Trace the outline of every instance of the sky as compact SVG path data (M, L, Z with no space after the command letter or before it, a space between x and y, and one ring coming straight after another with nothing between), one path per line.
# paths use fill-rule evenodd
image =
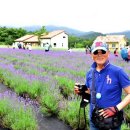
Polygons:
M81 31L87 32L92 31L104 33L118 32L130 30L130 0L0 0L0 26L13 26L17 27L28 26L37 25L44 26L51 25L68 27L74 29Z

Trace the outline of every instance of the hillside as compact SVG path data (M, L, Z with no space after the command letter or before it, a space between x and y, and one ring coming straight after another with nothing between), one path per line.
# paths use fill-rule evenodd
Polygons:
M129 40L130 38L130 31L123 31L123 32L111 33L108 34L115 35L125 35Z
M57 26L49 25L50 26L45 26L46 30L49 32L56 30L65 30L67 34L79 37L86 39L90 39L95 38L100 35L104 35L102 33L94 32L93 31L89 32L85 32L70 28L61 26ZM40 26L28 26L23 28L28 31L32 31L32 32L40 29L42 27Z
M130 38L130 33L129 29L128 31L119 32L115 33L111 33L103 34L99 32L89 31L88 33L87 31L85 32L70 28L62 26L61 26L47 25L49 26L45 26L45 27L48 32L56 30L65 30L68 35L72 35L77 37L81 37L85 39L94 39L98 36L103 35L125 35L129 40ZM38 25L33 25L35 26L28 26L20 27L28 31L31 31L32 32L40 29L42 27ZM11 26L7 26L5 27L9 27Z
M45 27L48 32L56 30L64 30L70 35L71 35L84 38L86 39L87 37L87 39L96 38L98 36L103 35L101 36L106 35L125 35L129 40L130 38L130 31L128 31L130 30L121 32L113 33L109 33L105 34L98 32L93 32L95 31L86 32L88 31L85 32L70 28L61 26L57 26L50 25L46 26ZM33 31L38 30L42 27L40 26L27 26L22 28L26 29L28 31Z
M48 25L50 26L45 26L46 30L49 32L57 30L65 30L69 35L80 36L84 35L86 32L84 32L74 29L66 27L58 26ZM40 29L42 27L40 26L27 26L23 27L23 28L28 31L32 31L32 32Z
M91 32L87 33L81 36L82 38L87 39L94 39L98 36L103 36L104 34L97 32Z

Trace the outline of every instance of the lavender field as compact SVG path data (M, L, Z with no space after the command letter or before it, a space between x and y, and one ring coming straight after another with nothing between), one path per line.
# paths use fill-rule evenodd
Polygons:
M77 128L78 122L78 111L81 98L74 94L73 89L75 82L79 82L83 84L85 83L85 76L87 72L91 66L92 62L91 56L88 53L86 56L85 52L77 51L67 52L69 51L53 51L45 52L42 50L31 50L33 51L18 49L4 48L0 48L0 81L4 84L9 88L24 98L30 98L39 102L40 106L40 109L45 115L50 116L54 115L66 123L70 125L73 129ZM121 57L115 57L112 53L110 56L110 62L116 65L123 67L129 76L130 78L130 63L123 61ZM130 107L126 108L128 114L130 111ZM129 115L126 115L128 120L130 119ZM85 122L81 119L81 125ZM87 108L86 115L88 115L88 106ZM127 126L123 126L125 130ZM86 126L89 127L89 122ZM88 122L88 116L86 121Z

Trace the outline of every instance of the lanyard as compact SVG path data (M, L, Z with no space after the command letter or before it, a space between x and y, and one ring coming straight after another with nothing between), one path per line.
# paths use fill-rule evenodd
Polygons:
M96 93L95 82L95 69L93 69L92 74L92 81L91 94L91 100L93 108L94 109L97 103L96 102L96 95L97 91ZM99 94L101 94L102 89L106 78L107 73L108 75L108 69L106 73L105 72L104 78L102 84L100 88Z
M106 77L108 73L108 68L107 70L103 77L105 77L101 80L103 81L101 85L101 86L98 91L95 92L97 93L96 98L98 99L97 102L98 102L102 95L101 94L104 84L104 83L106 79Z

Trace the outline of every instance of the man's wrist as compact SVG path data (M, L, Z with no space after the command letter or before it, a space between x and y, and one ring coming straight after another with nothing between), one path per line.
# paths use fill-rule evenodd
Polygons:
M117 106L114 107L117 113L118 112L120 111Z
M117 105L116 106L118 110L119 111L123 110L122 109L121 105L119 104Z

